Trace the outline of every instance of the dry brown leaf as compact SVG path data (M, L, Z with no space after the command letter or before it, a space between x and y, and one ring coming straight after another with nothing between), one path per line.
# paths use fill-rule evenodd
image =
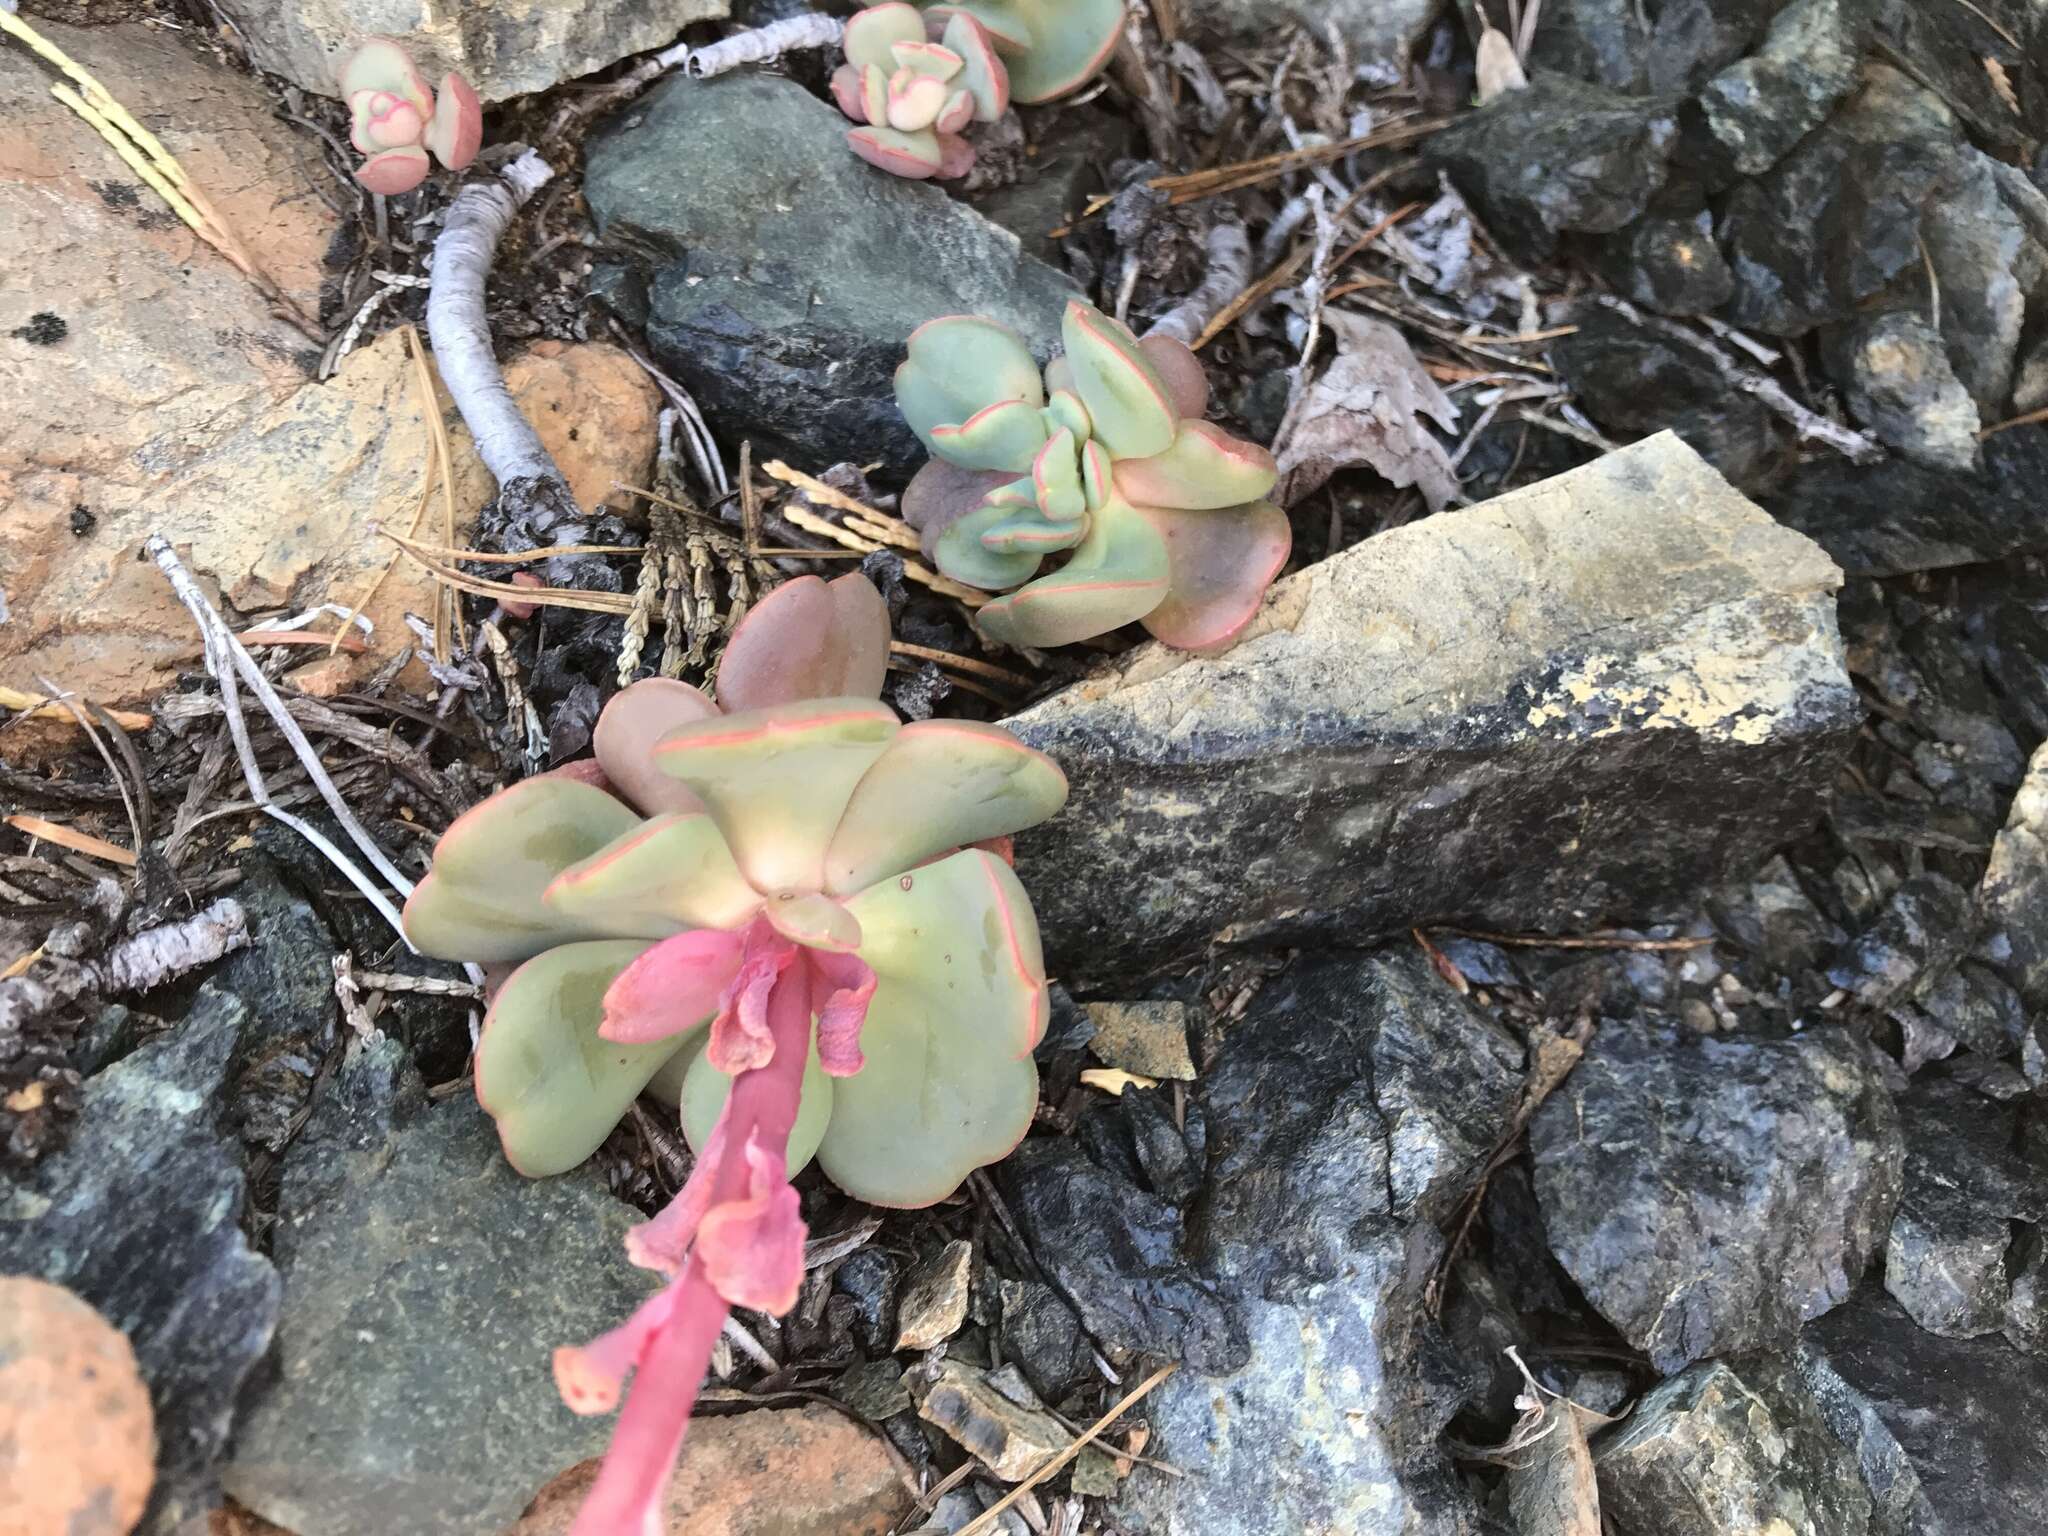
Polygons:
M1476 51L1476 85L1478 101L1483 105L1508 91L1527 88L1527 76L1512 43L1505 33L1488 25L1482 34Z
M2021 106L2007 71L1997 58L1987 55L1981 60L1992 86L2000 98L2016 116L2021 113Z
M1127 1087L1151 1088L1159 1086L1159 1079L1115 1068L1086 1069L1079 1074L1079 1082L1119 1097Z
M1397 486L1417 486L1433 511L1458 498L1458 481L1449 455L1420 418L1426 414L1447 430L1458 424L1458 409L1430 378L1399 331L1382 321L1333 308L1322 319L1337 341L1337 356L1320 377L1301 391L1281 424L1274 449L1281 473L1278 500L1291 506L1321 487L1337 469L1368 466Z

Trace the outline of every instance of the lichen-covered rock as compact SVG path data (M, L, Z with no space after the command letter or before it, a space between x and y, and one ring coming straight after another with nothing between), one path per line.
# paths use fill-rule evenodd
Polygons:
M1810 1320L1846 1299L1885 1237L1899 1197L1903 1151L1898 1117L1868 1046L1838 1028L1819 1027L1789 1039L1701 1038L1633 1021L1604 1026L1572 1075L1536 1114L1529 1129L1536 1187L1553 1251L1592 1304L1663 1372L1709 1356L1784 1346Z
M78 1129L68 1145L0 1192L0 1272L39 1276L73 1291L127 1336L150 1392L159 1450L147 1530L168 1533L202 1519L219 1498L214 1467L229 1434L243 1384L269 1346L278 1315L278 1278L269 1261L251 1249L241 1229L246 1184L238 1152L221 1128L229 1074L249 1016L241 1002L208 983L175 1028L87 1081Z
M392 36L413 54L430 80L451 69L463 73L485 103L531 93L598 71L630 55L670 44L690 23L728 16L730 0L584 0L570 7L547 0L334 0L226 0L221 8L232 17L257 66L317 94L337 95L336 71L351 50L369 35Z
M384 1041L355 1055L324 1088L286 1166L275 1245L286 1283L276 1374L247 1408L223 1481L237 1501L303 1536L490 1536L512 1522L546 1479L599 1453L610 1431L606 1419L576 1417L561 1404L549 1371L553 1345L594 1335L630 1312L647 1284L625 1261L622 1238L637 1214L610 1196L592 1169L540 1182L524 1179L506 1165L488 1117L470 1100L430 1108L396 1041Z
M1148 647L1008 722L1017 735L1059 759L1073 788L1064 814L1017 838L1018 871L1033 892L1054 969L1090 983L1196 955L1215 935L1246 942L1366 941L1432 918L1581 931L1610 913L1640 919L1682 910L1813 823L1862 711L1843 669L1832 595L1840 575L1815 546L1777 526L1674 437L1661 434L1554 480L1382 534L1277 584L1237 645L1213 659Z
M125 1536L139 1521L151 1488L156 1450L150 1400L129 1342L91 1307L60 1286L24 1276L0 1276L0 1532L8 1536Z
M789 79L744 71L705 82L681 77L661 85L608 122L589 142L584 192L607 246L647 281L649 345L723 432L752 437L757 459L780 454L811 463L876 460L907 469L923 455L895 402L892 379L909 332L932 318L957 312L989 315L1049 351L1072 290L1063 276L1023 251L1017 237L932 185L876 174L845 149L843 117Z

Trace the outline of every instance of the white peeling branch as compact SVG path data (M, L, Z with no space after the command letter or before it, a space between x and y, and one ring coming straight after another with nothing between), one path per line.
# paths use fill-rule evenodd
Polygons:
M237 901L224 896L195 916L142 933L120 943L98 963L84 964L49 958L26 973L0 982L0 1031L21 1031L33 1019L61 1005L97 992L142 993L247 945L250 939L245 914Z
M741 32L698 50L682 42L651 55L614 80L583 94L566 105L549 126L549 142L561 138L578 122L637 95L655 81L679 67L694 78L706 79L748 64L767 63L801 49L835 47L843 40L844 21L827 15L805 14Z
M1214 225L1204 240L1209 265L1201 284L1176 307L1158 319L1145 334L1149 336L1167 336L1191 346L1221 309L1251 285L1251 246L1243 225L1233 221Z

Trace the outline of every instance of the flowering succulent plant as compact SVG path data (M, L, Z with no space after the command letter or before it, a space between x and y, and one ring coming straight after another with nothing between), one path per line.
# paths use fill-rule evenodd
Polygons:
M371 191L392 196L417 187L429 171L428 149L450 170L461 170L475 158L482 140L481 102L472 87L458 73L443 74L438 100L405 47L390 39L373 36L356 49L343 64L339 86L351 110L353 146L368 157L355 176Z
M1172 337L1136 338L1126 327L1077 300L1062 320L1065 352L1040 375L1027 347L1013 332L986 318L953 315L914 331L894 383L900 409L933 456L904 490L902 513L919 531L925 551L949 577L1005 593L976 614L981 629L997 641L1045 647L1080 641L1136 620L1167 644L1203 651L1224 647L1243 629L1290 551L1291 531L1286 515L1263 498L1278 477L1271 454L1206 422L1207 380L1191 349ZM1058 570L1032 580L1047 555L1072 551Z
M721 663L714 700L679 682L650 678L617 694L595 727L595 767L525 780L471 810L449 827L404 914L408 935L425 953L518 966L497 989L475 1055L475 1085L514 1166L535 1176L566 1170L591 1154L643 1089L676 1104L697 1163L672 1204L628 1235L628 1257L673 1278L615 1331L555 1354L556 1383L572 1410L608 1412L636 1373L613 1443L572 1536L623 1536L650 1530L728 1307L786 1313L799 1295L805 1230L789 1178L813 1159L848 1194L887 1207L928 1205L1017 1143L1037 1105L1033 1048L1050 1012L1034 912L1007 861L984 845L1050 816L1065 800L1065 778L1051 761L995 727L945 720L904 725L877 699L888 652L887 610L864 577L805 578L780 586L739 626Z
M847 62L836 71L831 82L834 99L848 118L867 125L848 132L848 143L863 159L899 175L914 179L963 176L974 164L974 151L960 133L971 122L994 122L1008 108L1008 73L982 23L966 13L928 18L903 0L891 0L858 13L847 22L844 41Z

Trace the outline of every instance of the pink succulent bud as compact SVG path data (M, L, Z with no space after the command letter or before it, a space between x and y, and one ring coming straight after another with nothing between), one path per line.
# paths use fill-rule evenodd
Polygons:
M531 620L539 609L537 604L513 600L503 600L500 605L508 617L523 622ZM547 582L536 573L525 569L513 572L509 579L511 584L532 589L546 589Z
M339 73L341 90L351 109L351 143L370 158L357 172L358 180L375 193L394 195L416 188L428 172L428 149L449 169L461 170L474 160L482 141L482 103L468 82L454 72L443 76L438 101L403 46L388 38L371 38L353 51Z

